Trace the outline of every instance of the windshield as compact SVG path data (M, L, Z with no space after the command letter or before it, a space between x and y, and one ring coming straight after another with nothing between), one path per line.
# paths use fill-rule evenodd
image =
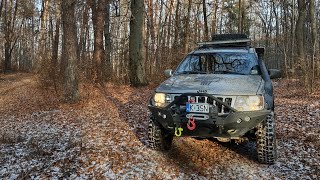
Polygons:
M197 73L204 74L240 74L247 75L260 74L259 66L255 56L252 54L247 53L221 52L222 53L198 54L189 54L182 62L178 67L175 73L178 74L199 74Z

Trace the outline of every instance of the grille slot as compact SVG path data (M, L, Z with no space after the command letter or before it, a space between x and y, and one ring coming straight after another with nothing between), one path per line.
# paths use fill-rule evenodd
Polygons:
M230 106L232 105L232 98L226 98L225 97L224 102ZM224 113L229 113L230 111L230 109L226 108L225 109L225 105L223 111L224 109Z

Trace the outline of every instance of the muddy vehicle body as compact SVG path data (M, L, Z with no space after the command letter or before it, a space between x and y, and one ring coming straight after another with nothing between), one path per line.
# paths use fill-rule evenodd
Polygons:
M254 48L250 47L250 40L244 35L236 35L215 35L212 42L199 43L200 47L187 55L182 61L175 71L169 70L164 71L169 78L156 88L154 96L150 100L148 107L151 112L151 116L149 122L149 144L153 149L162 150L169 150L174 136L179 137L188 136L200 138L215 138L220 141L227 142L233 140L237 141L256 140L258 159L261 163L273 164L276 159L276 146L273 89L271 79L280 76L280 71L272 69L268 70L262 60L264 50L261 48Z

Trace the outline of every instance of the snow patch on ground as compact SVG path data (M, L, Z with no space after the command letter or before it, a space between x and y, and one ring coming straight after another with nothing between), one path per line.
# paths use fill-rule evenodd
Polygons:
M27 84L23 85L24 81L17 83L20 87L13 91L7 91L13 87L4 88L10 97L0 99L1 103L6 104L22 102L34 107L25 112L18 112L12 107L25 107L14 104L8 108L0 107L0 179L63 179L167 179L271 179L319 179L320 171L319 143L320 129L318 116L320 101L291 97L283 83L279 81L276 90L276 104L278 152L278 161L273 165L263 165L258 163L256 159L254 142L243 144L220 143L213 140L196 140L192 138L174 138L172 151L164 153L151 150L147 147L147 130L149 113L146 104L153 90L146 88L134 89L125 86L121 88L107 87L104 93L100 90L92 87L87 89L89 96L78 105L59 105L41 110L36 110L40 101L43 106L49 98L45 96L31 104L34 96L28 96L26 89L20 88L35 89L29 79ZM40 94L38 91L32 94Z

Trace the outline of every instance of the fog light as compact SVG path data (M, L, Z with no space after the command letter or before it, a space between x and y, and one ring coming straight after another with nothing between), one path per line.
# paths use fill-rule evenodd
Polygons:
M247 116L243 119L248 122L249 120L250 122L251 118Z
M162 117L164 118L162 119L166 119L166 115L164 113Z

